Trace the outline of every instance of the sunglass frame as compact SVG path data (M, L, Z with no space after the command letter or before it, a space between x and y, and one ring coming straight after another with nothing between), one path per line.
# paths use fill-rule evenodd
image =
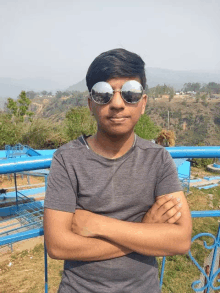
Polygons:
M108 102L104 103L100 103L96 101L93 97L92 92L93 87L99 83L98 81L95 85L94 84L90 92L89 93L89 98L93 100L96 103L100 105L104 105L108 104L111 100L115 92L120 92L121 94L121 96L126 103L131 104L137 104L141 99L144 93L144 90L142 84L135 80L130 80L126 82L125 82L122 87L121 90L113 90L112 86L107 82L104 81L102 82L108 84L111 88L112 89L112 93L108 92L105 93L111 94L111 96ZM137 101L133 102L129 102L124 98L123 93L123 86L127 83L132 81L134 81L138 83L141 87L140 99Z

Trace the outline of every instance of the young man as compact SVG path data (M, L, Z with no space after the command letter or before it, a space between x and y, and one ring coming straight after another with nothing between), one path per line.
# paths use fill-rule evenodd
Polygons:
M86 79L90 96L88 100L90 110L97 122L97 133L92 136L83 136L59 148L54 155L51 167L45 201L45 215L44 219L45 239L49 256L53 258L65 260L63 276L58 293L82 293L86 292L101 293L160 293L159 286L157 264L154 256L182 254L189 250L191 239L191 219L189 209L177 176L176 168L168 152L162 147L140 138L134 134L134 127L140 117L145 111L147 96L143 93L146 83L144 63L139 56L123 49L115 49L103 53L96 58L89 67Z

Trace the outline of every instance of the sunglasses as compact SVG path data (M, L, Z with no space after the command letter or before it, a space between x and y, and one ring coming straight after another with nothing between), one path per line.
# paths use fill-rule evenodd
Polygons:
M134 104L139 102L142 97L143 93L143 88L141 84L138 81L134 80L130 80L126 82L125 82L120 90L115 91L108 82L99 82L94 85L91 90L90 95L91 99L96 103L102 105L109 103L112 98L114 94L114 92L120 92L123 99L126 103Z

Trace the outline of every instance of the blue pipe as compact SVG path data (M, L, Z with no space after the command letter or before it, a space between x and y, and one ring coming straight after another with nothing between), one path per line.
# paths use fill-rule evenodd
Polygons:
M220 158L220 146L188 146L186 147L182 146L180 147L170 147L166 148L170 153L173 158L218 158L216 157Z
M13 159L1 160L0 163L0 174L14 173L31 170L42 169L49 168L51 164L52 159L52 155L48 155L46 156L39 156L28 158L21 158Z
M30 170L42 169L49 168L51 164L52 159L52 155L45 156L37 156L29 158L22 158L3 160L0 161L0 174L14 173ZM166 148L169 152L173 158L220 158L220 146L209 146L211 147L203 146L192 146L188 147L170 147Z

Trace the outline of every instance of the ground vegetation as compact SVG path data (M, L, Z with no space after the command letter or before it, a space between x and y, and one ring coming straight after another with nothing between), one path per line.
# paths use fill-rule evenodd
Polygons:
M88 92L58 92L54 96L49 92L44 91L34 97L34 92L21 92L19 100L9 99L4 111L0 112L0 149L4 149L6 144L12 145L19 142L24 144L28 144L35 148L56 148L81 134L93 134L96 128L94 119L90 115L89 111L87 107ZM135 128L136 133L140 136L147 139L156 139L159 132L164 129L173 131L175 135L175 145L220 145L220 95L212 93L211 96L206 92L197 92L195 96L185 95L176 95L170 100L169 95L158 95L158 99L151 95L156 88L148 90L148 100L146 112L138 123ZM165 85L159 89L165 91L169 88ZM208 83L207 87L211 86Z
M13 245L13 253L8 249L6 252L2 251L0 263L0 271L1 293L9 292L13 293L22 292L29 292L33 293L44 292L44 254L43 237L35 238L36 239L21 242ZM192 282L200 278L200 272L191 260L187 254L183 255L166 257L166 262L162 292L164 293L177 292L179 293L194 292L191 288ZM219 209L220 201L220 186L214 188L205 190L199 190L195 188L190 188L187 198L191 211L198 210L215 210ZM55 260L48 258L48 281L50 293L57 292L63 269L63 261ZM217 218L198 218L193 220L193 236L201 232L208 232L216 236L219 224ZM211 244L210 238L204 237L194 242L191 249L192 254L201 266L204 267L204 263L211 251L204 248L203 241L207 241L207 244ZM192 167L192 175L199 177L210 174L199 168ZM162 257L157 257L160 272L162 261Z

